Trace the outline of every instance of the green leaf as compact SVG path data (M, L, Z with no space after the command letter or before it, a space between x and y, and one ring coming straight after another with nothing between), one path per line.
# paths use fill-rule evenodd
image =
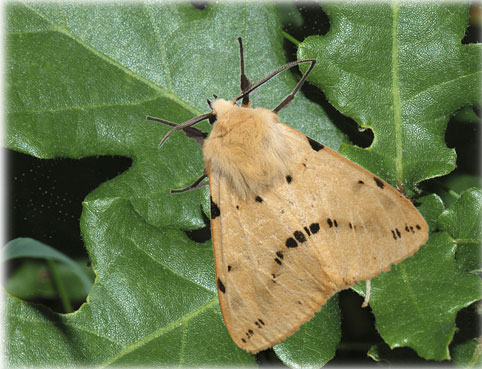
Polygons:
M478 272L482 271L482 262L480 253L482 242L482 189L469 189L463 193L457 202L442 213L438 221L440 229L446 231L454 240L457 244L457 251L456 255L458 264L467 272Z
M384 273L372 280L370 305L376 318L376 328L384 340L391 348L408 346L414 349L418 355L426 359L441 360L446 360L450 358L448 348L456 329L455 320L457 311L469 305L482 297L479 277L462 271L458 266L455 259L456 242L446 233L434 233L430 237L428 242L412 257L393 267L389 273ZM361 283L356 290L363 294Z
M429 226L431 233L437 228L437 222L440 215L444 209L444 205L441 199L438 195L434 194L430 194L422 197L417 200L420 205L418 209L423 215Z
M467 24L469 5L462 3L442 3L398 2L376 3L339 3L323 6L329 16L331 28L326 36L310 36L299 46L298 58L316 58L318 62L309 80L324 91L329 101L341 112L353 118L363 127L372 128L375 138L372 146L366 149L352 146L343 146L340 152L409 194L413 193L416 184L423 180L447 174L455 168L455 152L444 145L444 131L450 115L464 105L480 102L481 44L461 44Z
M76 262L64 254L41 242L30 238L17 238L7 243L3 249L2 260L4 261L19 258L29 258L52 259L64 263L70 268L72 273L76 275L82 284L84 294L87 295L92 287L92 280Z
M280 359L288 366L294 368L319 368L323 366L334 357L335 352L341 338L340 319L340 313L337 305L338 297L333 297L322 308L320 312L316 314L312 320L306 323L292 336L274 347L274 350Z
M311 36L301 44L298 53L299 58L316 58L318 63L309 80L323 90L328 99L338 110L354 119L363 127L372 128L375 138L372 147L365 149L343 145L340 152L410 194L416 192L416 184L423 180L449 173L455 166L455 153L444 145L444 131L450 115L463 105L478 103L480 99L480 45L462 45L461 41L466 28L468 9L467 4L387 2L374 4L332 4L323 6L330 18L330 32L325 36ZM455 312L479 298L479 282L475 276L468 275L459 270L454 259L456 244L447 234L432 234L428 243L414 256L373 280L370 304L376 319L378 331L390 347L410 346L423 358L440 360L449 358L448 347L455 330ZM430 195L419 200L420 207L432 231L437 228L437 218L443 210L443 204L438 196ZM365 283L361 283L353 288L363 296Z
M456 346L453 353L453 360L456 365L460 367L467 368L479 368L482 364L482 344L479 339L472 339Z
M209 109L205 100L214 93L229 100L239 94L239 52L236 38L242 35L245 47L246 72L251 80L255 81L286 62L282 45L281 28L273 4L213 4L201 11L187 3L123 4L94 4L10 3L7 9L7 147L42 158L66 157L75 158L98 155L119 155L131 157L134 162L127 172L103 184L85 198L81 220L81 232L97 278L85 304L73 314L61 315L7 296L7 358L13 366L92 365L176 365L197 366L254 364L254 357L235 347L224 326L217 302L213 256L210 242L199 244L189 239L185 231L204 227L200 199L195 192L171 196L168 190L189 185L203 172L203 162L199 146L177 133L158 151L158 143L168 128L145 119L146 114L181 123ZM299 94L290 106L280 113L280 120L335 148L347 139L332 125L320 106ZM252 95L255 106L275 107L294 87L298 78L286 71Z
M5 290L10 294L21 299L29 300L44 299L58 299L58 292L53 283L50 271L45 262L33 261L29 260L22 263L5 281ZM79 288L79 280L70 267L64 264L58 264L58 270L67 292L69 299L79 304L86 300L87 293L81 288ZM86 259L78 262L79 267L83 269L86 274L93 273L90 268L85 267ZM89 276L93 281L95 276Z
M445 206L449 206L457 201L457 195L473 187L481 187L482 182L480 176L477 176L468 174L458 173L456 171L445 177L441 181L443 186L446 190L441 193L441 197L445 205Z
M456 113L456 114L453 118L456 123L461 124L479 124L481 123L481 119L477 114L473 106L466 106Z

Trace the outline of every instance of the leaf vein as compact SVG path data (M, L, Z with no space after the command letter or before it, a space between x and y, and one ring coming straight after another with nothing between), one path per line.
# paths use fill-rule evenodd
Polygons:
M165 61L159 64L162 66L166 66L164 69L165 73L168 77L169 85L169 90L173 90L174 89L171 72L167 65L168 65L167 60L167 55L166 51L165 44L162 43L162 40L160 32L154 21L154 17L150 6L145 6L149 15L149 20L153 27L155 35L158 41L158 46L164 60Z
M482 74L482 71L475 71L475 72L468 74L463 75L455 78L444 81L430 86L425 89L418 92L414 95L407 99L405 101L402 105L402 107L409 104L412 100L414 100L420 95L426 92L429 92L434 89L454 82L460 79L461 79L474 76L478 74ZM444 115L441 117L445 117L445 113Z
M155 258L140 247L139 247L137 242L132 238L130 237L125 237L133 243L138 250L144 254L154 262L156 263L166 270L170 271L172 273L180 278L181 278L199 287L200 287L211 294L213 294L213 291L202 285L192 280L181 274L180 274L164 263L163 263L159 260Z
M392 87L393 109L393 119L395 134L395 141L396 155L395 162L397 183L402 189L403 183L402 142L401 121L401 106L399 86L398 51L398 19L399 1L393 3L392 8L393 13L392 30Z
M195 116L201 114L200 111L177 97L176 95L171 92L138 74L133 72L132 71L100 51L96 49L77 36L68 29L54 22L44 14L29 4L23 4L37 14L37 15L51 24L56 31L63 34L88 50L101 59L121 70L133 78L138 80L152 88L161 92L166 96L167 96L187 110L192 112Z
M110 359L99 365L100 368L108 366L112 364L119 359L137 349L166 333L178 327L183 324L188 322L192 319L205 312L214 306L219 302L217 296L215 297L199 307L188 314L174 321L162 328L155 331L149 335L142 339L129 345L126 345L124 349Z

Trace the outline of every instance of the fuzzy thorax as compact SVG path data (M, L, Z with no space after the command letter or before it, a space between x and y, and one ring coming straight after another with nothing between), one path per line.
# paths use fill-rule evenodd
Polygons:
M240 198L246 199L247 197L260 195L274 185L288 174L290 155L290 148L286 143L281 125L276 114L268 109L260 108L239 107L231 101L219 99L212 103L213 111L216 115L216 121L210 134L203 144L204 159L210 176L218 176L226 178Z

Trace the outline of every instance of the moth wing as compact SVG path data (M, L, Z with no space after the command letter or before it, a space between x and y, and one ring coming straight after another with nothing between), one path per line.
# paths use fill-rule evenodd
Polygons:
M370 279L413 254L427 241L428 225L409 200L388 184L371 173L299 132L283 124L283 129L287 142L293 149L294 164L285 178L270 191L245 201L239 200L222 177L209 176L211 196L211 227L220 304L226 326L232 338L239 347L254 353L272 346L297 331L302 324L310 319L333 294L362 280Z

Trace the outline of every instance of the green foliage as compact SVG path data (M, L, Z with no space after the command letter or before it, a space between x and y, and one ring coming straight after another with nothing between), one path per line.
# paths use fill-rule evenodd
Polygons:
M274 350L280 359L287 365L294 368L320 368L333 358L335 351L340 340L340 313L337 304L338 299L334 296L322 308L320 312L311 320L301 327L300 331L274 347Z
M310 36L298 48L298 58L316 58L319 64L309 80L324 91L329 101L340 111L356 120L361 126L373 129L375 137L373 145L367 150L352 146L343 146L341 153L387 180L393 185L412 193L416 184L423 180L449 173L455 166L455 152L444 145L444 131L450 114L463 105L480 102L480 45L462 45L461 41L467 25L468 7L461 4L436 3L416 4L393 2L384 4L332 5L324 7L331 20L331 31L325 36Z
M479 368L482 364L482 348L480 340L474 340L470 340L459 345L455 348L454 357L454 361L457 366L465 368Z
M81 285L83 291L87 296L92 286L92 282L90 276L73 260L64 254L59 252L51 247L31 238L17 238L7 243L3 249L2 257L3 261L21 258L30 258L54 260L62 263L70 269L71 273L77 277Z
M56 289L52 279L51 272L45 262L29 260L23 262L7 279L5 283L5 289L8 293L21 299L28 300L41 299L54 301L58 299L58 290ZM79 279L69 266L61 264L57 267L59 272L60 278L66 289L68 298L73 302L84 302L87 295L80 286ZM84 266L83 273L87 274L89 272L93 273L90 269ZM84 259L81 264L85 265L86 261ZM93 284L93 275L91 284Z
M97 278L85 304L73 314L57 314L44 307L6 295L7 357L11 366L126 365L175 365L198 366L255 365L254 357L236 347L224 327L217 299L211 242L195 243L184 232L205 226L202 211L207 212L207 189L171 196L168 189L188 186L203 172L201 149L178 132L158 151L157 144L168 128L144 119L147 114L180 123L208 110L205 99L213 93L228 99L239 93L238 36L243 36L247 75L254 81L286 62L280 24L275 7L268 4L212 4L200 11L187 3L149 4L10 4L7 8L7 147L41 158L123 155L134 159L129 170L98 187L84 199L81 221L82 235ZM417 193L416 183L449 173L455 166L455 151L444 146L444 130L451 113L464 105L477 103L480 98L480 46L460 44L467 24L468 6L463 4L384 3L325 6L332 26L327 36L312 36L299 45L299 58L314 57L319 61L310 79L339 111L374 131L375 141L367 150L344 144L341 152L408 193ZM455 313L480 297L480 279L476 276L472 241L480 240L480 190L469 190L447 211L438 195L432 194L419 199L421 210L434 233L418 253L373 281L371 305L381 337L392 347L410 346L423 358L449 359L448 346L455 332ZM340 339L340 317L335 297L293 337L274 347L279 358L290 367L321 366L332 358ZM347 140L319 105L300 94L287 109L281 111L280 120L336 149ZM252 95L256 106L273 107L296 86L297 77L287 71ZM474 224L469 233L464 226ZM363 284L355 288L362 294Z
M480 253L482 240L482 190L478 189L469 189L463 193L459 200L452 206L442 213L438 220L440 229L446 231L454 240L457 244L457 260L460 267L467 272L482 272L482 266L481 257Z

